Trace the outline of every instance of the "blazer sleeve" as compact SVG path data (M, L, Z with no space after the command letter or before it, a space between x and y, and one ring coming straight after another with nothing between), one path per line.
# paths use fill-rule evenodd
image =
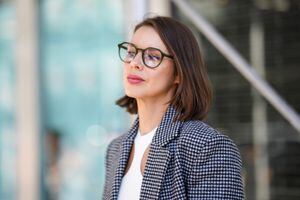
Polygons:
M244 198L242 178L241 177L241 170L242 166L239 152L235 144L227 137L223 135L219 135L211 138L203 147L197 157L194 163L193 168L189 176L188 181L188 191L187 191L189 199L214 200L240 200Z

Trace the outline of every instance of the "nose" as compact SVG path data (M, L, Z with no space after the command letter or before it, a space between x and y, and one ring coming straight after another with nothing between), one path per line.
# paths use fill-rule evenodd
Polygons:
M141 70L144 68L142 58L142 53L140 52L138 52L134 58L130 63L130 65L131 67L136 69Z

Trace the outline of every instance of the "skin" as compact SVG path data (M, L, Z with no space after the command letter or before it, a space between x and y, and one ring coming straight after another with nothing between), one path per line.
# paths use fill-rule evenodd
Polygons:
M145 135L158 126L168 106L168 103L174 94L175 89L178 82L178 77L174 75L174 65L173 60L166 57L164 57L162 62L157 68L153 69L147 68L143 64L140 50L132 62L124 64L124 72L123 76L124 82L124 89L127 96L135 98L137 102L139 121L139 127L141 135ZM139 48L144 49L148 47L154 47L159 49L168 54L170 54L156 31L151 26L142 26L134 33L130 42L134 44ZM132 84L128 82L127 77L129 74L137 75L146 80L138 84ZM141 164L141 173L143 174L149 151L149 146L144 154ZM126 173L130 167L134 154L134 147L133 145L130 155L126 170Z

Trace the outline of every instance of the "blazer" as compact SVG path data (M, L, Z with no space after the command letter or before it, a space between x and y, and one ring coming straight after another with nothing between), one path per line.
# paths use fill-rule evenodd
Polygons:
M157 129L152 141L147 159L143 177L140 196L140 200L152 200L156 199L165 200L189 199L198 200L238 200L243 199L243 186L241 176L241 162L240 155L236 146L227 136L221 134L203 122L198 120L190 121L173 121L177 113L173 107L169 106L160 124ZM137 118L129 132L118 137L109 144L106 155L106 172L103 196L103 200L117 200L122 178L138 128L139 120Z

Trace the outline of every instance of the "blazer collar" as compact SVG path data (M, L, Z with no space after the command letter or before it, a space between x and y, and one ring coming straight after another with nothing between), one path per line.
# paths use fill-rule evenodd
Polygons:
M174 120L176 116L177 112L173 106L168 106L167 110L162 119L159 125L153 138L153 143L159 146L163 146L167 144L170 140L174 139L179 133L179 129L181 124L181 122L177 120ZM126 140L133 141L137 133L139 125L139 117L137 117L128 133L126 137Z
M147 161L142 184L141 195L141 199L147 199L147 190L150 188L156 198L152 199L158 199L159 190L161 186L162 180L166 170L167 170L167 166L170 159L170 153L168 149L164 146L178 135L181 122L173 120L176 115L176 111L173 107L169 106L159 125L152 142L148 158L149 161ZM113 184L110 192L111 194L111 199L117 199L122 179L124 172L129 156L132 145L134 143L134 139L138 131L139 122L139 118L137 118L128 133L123 140L121 150L119 155L118 164L116 170Z

